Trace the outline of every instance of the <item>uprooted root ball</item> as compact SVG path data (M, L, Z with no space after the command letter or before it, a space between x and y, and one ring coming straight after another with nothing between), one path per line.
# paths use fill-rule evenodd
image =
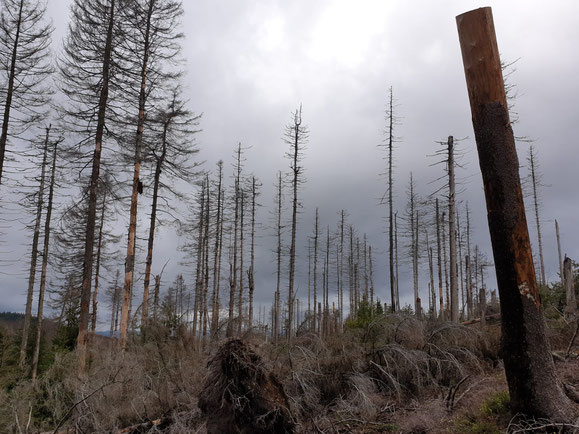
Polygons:
M263 365L262 359L244 343L237 339L232 339L224 344L209 363L209 372L205 380L204 385L199 397L199 407L207 417L207 430L208 434L217 433L293 433L296 428L289 410L288 400L283 388L272 373L268 372Z

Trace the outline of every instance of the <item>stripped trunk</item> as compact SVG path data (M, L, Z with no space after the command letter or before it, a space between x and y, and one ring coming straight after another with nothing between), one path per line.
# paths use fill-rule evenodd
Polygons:
M50 233L51 218L53 203L56 166L57 148L57 142L54 142L51 177L45 222L44 232L43 259L41 269L41 278L39 292L37 319L36 339L32 367L32 380L35 380L37 375L41 340L43 315L44 301L45 290L49 249Z
M149 0L148 4L147 17L144 32L144 38L143 55L140 74L140 85L138 107L137 129L135 139L134 167L132 185L129 228L128 233L127 254L125 262L124 297L121 318L120 340L122 352L126 349L129 314L129 303L132 298L133 280L135 261L136 233L139 189L140 182L140 173L143 130L145 119L145 106L148 94L147 79L150 45L151 17L155 0ZM144 314L143 319L147 320Z
M442 259L440 225L440 221L439 202L437 197L435 202L436 222L437 244L437 255L438 275L439 297L439 316L442 320L445 318L444 313L443 290L442 269Z
M95 147L92 159L92 167L90 180L86 231L85 236L85 249L83 261L83 272L80 307L79 330L77 339L78 369L79 373L84 373L86 366L88 335L89 310L91 291L91 285L93 266L97 192L99 180L101 156L109 91L113 30L115 19L115 0L111 0L108 10L108 25L105 46L102 61L102 75L97 116L97 124L95 138Z
M318 250L319 228L319 219L318 208L316 208L315 216L314 237L314 252L313 275L313 303L314 307L313 320L313 331L316 332L318 325L320 312L317 308L318 303L317 300L317 268Z
M253 317L253 300L255 287L254 282L254 277L255 255L254 248L255 250L255 224L256 202L257 190L256 181L255 177L252 177L252 194L251 217L251 247L250 268L248 272L249 300L248 327L250 331L252 327Z
M546 333L541 300L536 279L519 175L519 166L513 132L510 122L491 8L481 8L456 17L477 146L484 186L488 220L500 299L502 328L501 349L509 391L512 414L521 413L534 418L544 418L560 422L574 422L578 415L577 409L566 396L562 384L556 377L554 363Z
M559 226L557 220L555 220L556 235L558 251L558 255L560 274L560 275L561 284L564 288L565 284L564 270L562 258L561 247L559 232Z
M22 371L26 361L26 354L31 317L36 270L38 251L38 245L40 233L40 227L42 216L45 182L45 171L47 163L50 130L50 126L46 130L43 151L43 159L41 169L41 175L39 188L35 223L33 236L30 268L28 282L27 298L26 302L24 322L22 334L20 350L19 367Z
M454 141L452 136L448 136L448 159L449 195L449 211L448 215L449 227L449 238L450 246L449 250L450 268L450 318L452 322L458 322L459 316L459 294L458 285L457 264L456 227L455 218L456 214L455 205L455 178L454 171L455 167L454 156Z
M215 339L218 337L220 298L220 275L221 261L222 239L222 205L221 207L222 196L223 161L218 161L218 175L217 198L216 221L215 240L214 249L213 282L212 316L211 325L212 338Z
M106 206L106 186L103 185L101 212L99 223L97 250L95 273L95 279L93 295L92 306L91 329L92 334L94 335L96 331L98 301L98 295L100 272L102 250L104 221Z

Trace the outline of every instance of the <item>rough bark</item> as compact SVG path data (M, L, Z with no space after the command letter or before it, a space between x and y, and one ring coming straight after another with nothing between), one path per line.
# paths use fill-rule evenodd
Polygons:
M510 395L512 413L519 413L538 418L547 418L558 421L574 421L576 410L565 394L562 386L555 374L554 364L546 334L541 302L535 273L519 175L519 166L505 93L498 48L496 41L491 8L481 8L456 17L470 102L473 124L483 180L490 232L501 307L502 331L501 349Z
M441 242L440 225L440 221L439 202L437 197L435 203L436 222L437 244L437 260L438 276L439 298L439 317L444 320L444 312L443 291L442 268L442 251Z

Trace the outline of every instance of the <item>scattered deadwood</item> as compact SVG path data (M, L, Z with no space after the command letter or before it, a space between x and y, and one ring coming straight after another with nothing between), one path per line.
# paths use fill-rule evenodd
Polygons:
M492 320L499 319L501 318L501 314L499 313L495 314L489 315L484 316L486 321ZM469 325L482 322L481 321L481 318L477 318L463 322L462 321L462 325Z
M250 349L248 345L238 339L232 339L223 345L209 364L209 371L199 397L199 407L207 418L207 434L228 433L294 433L295 425L289 409L288 399L281 385L272 373L267 371L260 356Z

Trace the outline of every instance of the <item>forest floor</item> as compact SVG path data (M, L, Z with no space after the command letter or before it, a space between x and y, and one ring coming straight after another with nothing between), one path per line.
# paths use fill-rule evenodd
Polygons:
M88 375L77 375L75 352L56 353L53 361L36 382L22 379L3 384L0 397L0 433L186 433L225 432L212 428L211 415L223 422L223 415L216 415L223 406L253 427L242 432L351 433L452 433L559 432L535 429L543 421L532 423L514 419L510 412L508 391L499 352L500 326L496 321L481 329L479 324L459 325L437 320L419 321L408 314L382 316L323 338L311 332L301 333L289 344L285 341L274 344L258 333L240 338L242 353L225 356L221 352L228 340L198 342L183 330L169 330L161 326L153 327L143 335L134 335L126 353L121 355L114 339L100 337L94 341ZM575 327L560 320L547 322L558 377L566 385L579 392L579 342L566 351ZM255 428L255 412L263 411L267 395L257 410L248 403L258 393L277 393L274 401L287 408L288 413L271 411L277 420L258 419L262 429ZM204 408L214 408L205 415L200 409L200 396Z

